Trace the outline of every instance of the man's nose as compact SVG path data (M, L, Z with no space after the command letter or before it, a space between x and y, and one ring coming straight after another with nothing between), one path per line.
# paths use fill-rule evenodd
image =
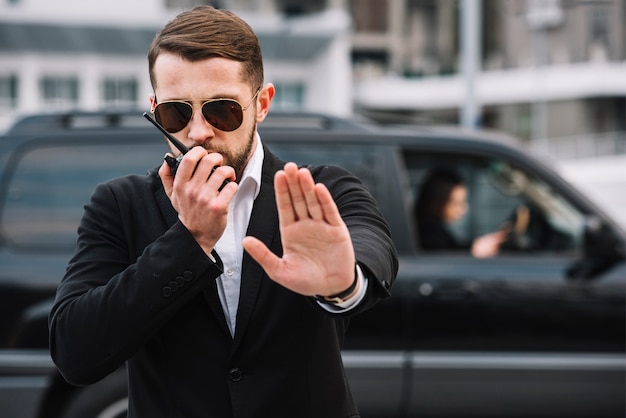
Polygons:
M215 136L215 128L208 123L199 109L197 110L194 109L191 120L188 125L189 129L188 137L193 141L195 145L199 145L203 143L207 140Z

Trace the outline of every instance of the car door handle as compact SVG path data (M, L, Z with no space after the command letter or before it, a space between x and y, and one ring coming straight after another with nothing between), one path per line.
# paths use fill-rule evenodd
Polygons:
M473 297L477 294L480 286L476 282L469 280L447 279L439 280L425 281L419 283L417 289L420 296L426 298L450 300L458 300Z

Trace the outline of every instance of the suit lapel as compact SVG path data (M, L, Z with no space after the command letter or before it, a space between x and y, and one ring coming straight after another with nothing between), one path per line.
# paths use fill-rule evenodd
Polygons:
M218 322L225 333L230 336L230 333L219 298L217 288L217 284L215 280L212 280L209 289L203 290L203 294ZM178 215L176 211L173 207L170 200L166 194L163 187L159 187L155 193L155 197L168 229L174 225L178 220Z
M278 216L276 207L273 180L278 161L266 147L260 192L255 200L247 232L247 236L253 236L259 239L271 249L273 241L278 233ZM244 251L242 267L242 278L234 345L235 350L245 334L248 325L255 306L257 302L264 274L263 268Z

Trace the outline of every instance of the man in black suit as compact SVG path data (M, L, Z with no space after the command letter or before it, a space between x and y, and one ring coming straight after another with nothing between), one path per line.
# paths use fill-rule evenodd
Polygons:
M363 184L343 169L327 166L301 168L279 160L262 143L255 126L264 120L274 95L274 86L263 83L262 57L258 41L250 27L234 14L204 6L184 12L168 23L153 41L148 56L154 94L150 101L155 118L190 149L174 173L167 163L144 176L128 176L97 186L79 227L77 250L58 289L50 320L50 354L65 378L73 384L92 384L126 363L129 381L129 417L299 417L342 418L359 416L345 377L340 353L349 317L370 307L388 294L397 271L397 259L386 223ZM171 158L180 153L173 146Z

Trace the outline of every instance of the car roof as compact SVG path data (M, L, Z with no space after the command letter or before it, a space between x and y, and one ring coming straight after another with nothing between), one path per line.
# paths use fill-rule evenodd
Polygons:
M128 109L126 110L73 111L54 113L31 114L23 117L14 123L5 134L8 135L30 135L55 131L69 131L83 129L137 128L149 127L142 115L145 110L137 109ZM372 123L364 119L350 118L345 118L315 113L289 112L272 112L263 123L263 127L269 129L284 129L319 130L336 132L366 130Z
M501 134L487 132L483 130L477 131L465 130L455 126L411 125L382 125L361 116L343 117L319 113L297 112L270 112L264 122L259 125L259 129L266 132L291 131L324 133L367 133L374 136L382 134L389 136L395 136L451 138L460 137L482 141L489 141L515 143L511 138ZM99 111L74 111L34 114L25 116L20 119L6 132L4 136L22 136L56 132L65 132L83 130L93 130L135 128L144 128L153 129L143 118L143 109L109 110Z
M535 173L543 173L550 182L563 184L565 182L550 165L530 153L518 140L505 134L492 131L463 129L457 126L425 125L380 125L364 118L345 118L318 113L272 112L257 128L265 143L284 143L339 142L381 147L388 145L398 146L426 153L441 152L480 156L503 157L528 167ZM149 143L162 136L155 127L145 120L141 109L116 110L91 112L79 111L30 115L20 119L0 140L0 167L5 165L12 149L25 146L38 146L50 141L82 141L87 133L96 142L108 141L113 144L125 144L131 134L134 141ZM598 211L596 206L576 190L570 187L561 186L570 195L575 194L578 201L585 201L585 206L592 205Z
M274 142L284 142L337 141L339 137L343 143L364 143L374 145L408 145L433 151L445 151L456 150L467 153L478 152L487 150L498 155L519 156L527 153L518 140L504 134L482 130L463 129L457 126L411 125L381 125L362 117L340 117L317 113L293 112L270 112L267 117L258 127L261 138L270 138ZM95 138L104 135L128 134L132 132L135 136L157 134L157 130L146 121L143 116L144 110L133 108L132 109L91 111L71 111L28 115L19 120L6 132L4 140L0 141L0 148L10 148L29 142L62 135L68 138L89 134Z

